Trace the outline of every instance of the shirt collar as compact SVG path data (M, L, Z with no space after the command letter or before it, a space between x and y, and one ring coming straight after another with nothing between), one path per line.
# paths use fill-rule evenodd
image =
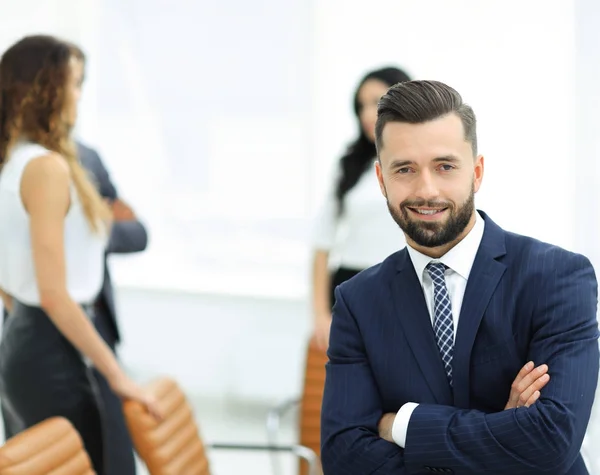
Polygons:
M417 275L422 286L423 284L423 275L426 267L432 261L441 262L466 280L468 279L473 264L483 236L485 225L484 221L477 211L476 214L475 224L471 230L459 243L438 259L431 258L407 245L407 249Z

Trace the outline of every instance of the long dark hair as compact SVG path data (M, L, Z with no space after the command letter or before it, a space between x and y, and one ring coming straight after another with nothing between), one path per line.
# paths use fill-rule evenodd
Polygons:
M403 71L395 67L386 67L370 72L362 78L358 86L354 95L354 111L358 121L359 131L358 138L349 145L344 155L340 160L341 171L337 184L335 194L338 206L338 215L342 214L344 210L344 200L345 196L357 183L370 164L376 156L376 145L365 134L360 122L359 116L360 112L360 105L358 97L360 89L365 82L371 79L376 79L390 86L394 85L401 82L409 81L410 77Z

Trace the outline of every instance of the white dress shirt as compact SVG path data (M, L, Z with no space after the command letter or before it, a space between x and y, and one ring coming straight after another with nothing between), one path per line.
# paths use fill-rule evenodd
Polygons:
M318 250L328 251L338 266L360 270L370 267L381 262L390 255L405 247L406 243L403 232L390 216L384 197L381 192L374 168L370 167L361 176L356 184L344 197L344 213L339 217L337 211L338 207L335 191L337 178L332 181L333 185L319 211L313 232L313 247Z
M482 239L485 225L483 220L476 211L476 218L474 226L468 234L454 247L439 259L432 259L407 245L407 249L415 270L422 287L432 324L433 325L435 315L434 310L434 289L432 280L426 268L430 262L440 262L446 265L445 278L447 287L451 302L454 330L453 334L455 340L464 295L469 275ZM398 412L395 418L392 429L392 437L396 444L403 448L406 444L406 436L411 415L418 404L410 402L403 405Z

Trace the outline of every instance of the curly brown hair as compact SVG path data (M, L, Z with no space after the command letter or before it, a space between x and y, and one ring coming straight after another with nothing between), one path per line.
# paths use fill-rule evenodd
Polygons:
M70 170L71 177L86 217L92 230L96 231L100 230L100 223L109 219L110 214L109 210L78 160L75 145L71 137L72 124L65 120L65 111L70 107L75 107L67 90L67 86L71 72L70 62L72 58L80 60L84 59L81 49L70 43L51 36L37 35L23 38L8 49L0 58L0 168L7 160L11 150L17 141L24 139L39 144L52 151L61 155L66 161Z

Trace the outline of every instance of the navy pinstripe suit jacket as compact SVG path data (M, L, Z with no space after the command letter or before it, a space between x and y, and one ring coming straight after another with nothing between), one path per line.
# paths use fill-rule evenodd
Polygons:
M590 415L599 373L597 306L597 282L589 259L534 239L506 232L480 211L485 221L485 231L467 284L456 335L453 365L453 391L448 385L423 293L406 248L336 288L322 416L322 461L325 475L338 475L455 473L460 475L525 474L581 475L588 473L579 452ZM504 410L514 378L527 360L548 364L551 379L535 406ZM410 418L405 450L376 436L378 421L384 413L395 412L406 402L420 403Z

